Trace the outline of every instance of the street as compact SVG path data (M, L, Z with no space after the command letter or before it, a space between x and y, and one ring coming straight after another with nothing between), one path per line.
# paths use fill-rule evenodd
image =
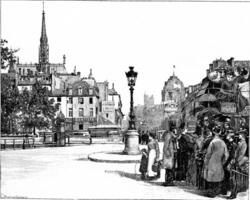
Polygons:
M154 182L146 182L140 180L140 176L138 172L139 164L133 163L101 163L89 161L87 157L91 153L105 151L114 151L123 150L124 146L121 144L95 144L89 145L49 148L43 148L20 150L11 150L1 151L1 197L12 198L84 198L132 199L207 199L209 198L199 195L196 189L179 184L178 186L168 187L161 186L162 182L164 178ZM237 199L247 199L249 193L245 192L238 195ZM216 197L216 199L226 199L222 197Z

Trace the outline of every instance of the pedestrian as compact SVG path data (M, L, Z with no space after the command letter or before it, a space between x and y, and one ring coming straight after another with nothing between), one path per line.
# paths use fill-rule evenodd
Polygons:
M233 132L233 130L230 125L230 123L226 121L225 123L224 121L222 132L223 138L224 136L226 140L227 135Z
M142 135L141 138L142 136L141 143L142 144L148 144L149 140L148 131L142 131Z
M204 160L208 147L210 143L213 139L213 135L211 129L211 125L210 120L208 116L205 116L203 120L203 125L201 134L202 134L201 148L199 152L199 156L203 163L202 166L202 171L204 171ZM200 179L200 188L206 190L208 186L207 185L207 181L205 180L203 175L199 177ZM202 172L201 172L202 174L204 173Z
M174 138L173 133L169 131L167 133L166 131L164 135L163 136L164 141L163 150L163 155L162 168L166 170L165 177L165 183L162 185L167 186L173 186L174 173L173 169L174 165L174 141L173 143Z
M246 137L246 133L245 131L241 131L240 133L239 131L239 142L237 146L235 155L236 159L236 163L240 170L241 165L242 167L243 165L248 159L245 155L246 155L247 145L245 138Z
M214 138L213 139L210 143L207 150L204 161L204 178L207 182L208 188L207 192L207 196L211 197L215 197L216 195L220 194L221 190L221 182L223 181L224 177L224 173L223 166L228 158L228 152L227 147L224 141L220 138L220 134L221 132L220 127L215 126L213 129Z
M238 132L239 136L238 135L239 139L235 152L234 159L232 159L227 167L227 168L230 173L230 189L231 193L229 197L227 198L231 199L235 199L237 197L237 193L243 189L244 189L245 185L241 185L237 183L236 171L238 171L238 173L245 173L242 171L247 164L248 159L245 155L246 153L246 149L245 132ZM249 171L247 166L247 171L248 172ZM233 171L234 169L234 173Z
M191 146L192 139L191 138L188 134L186 134L184 130L183 130L178 138L178 146L179 148L177 150L177 180L184 181L182 180L186 180L186 176L188 164L189 159L191 154L193 150Z
M203 157L202 147L203 141L204 139L202 134L200 134L196 140L195 142L194 149L195 154L196 168L196 187L197 185L198 189L201 189L202 187L202 173L203 163L203 159L204 155Z
M229 154L229 156L226 162L223 167L224 171L224 178L222 186L222 190L221 194L223 195L227 195L227 193L233 186L232 182L229 180L231 180L230 175L231 177L232 163L235 163L234 158L235 160L235 153L237 145L234 140L234 133L230 133L232 134L228 134L226 137L225 143L227 146Z
M156 136L155 132L150 132L149 135L148 152L148 159L147 174L147 178L149 179L153 179L158 177L160 172L158 171L157 173L152 170L152 167L155 162L159 162L160 158L159 159L160 154L159 145L157 139L156 141Z
M148 154L146 149L144 147L141 151L142 156L141 159L140 166L139 170L141 174L141 179L144 180L146 179L147 170L148 162Z

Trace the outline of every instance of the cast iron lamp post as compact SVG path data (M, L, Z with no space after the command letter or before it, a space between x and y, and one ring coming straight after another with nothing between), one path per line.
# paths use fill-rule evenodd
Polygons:
M127 133L125 135L125 146L124 153L127 154L132 155L136 155L140 154L139 145L139 139L138 137L139 135L136 129L135 124L135 116L133 106L133 93L136 80L137 76L138 73L133 70L135 68L131 66L128 68L130 69L127 73L126 71L126 76L128 81L128 85L130 90L130 102L129 125Z

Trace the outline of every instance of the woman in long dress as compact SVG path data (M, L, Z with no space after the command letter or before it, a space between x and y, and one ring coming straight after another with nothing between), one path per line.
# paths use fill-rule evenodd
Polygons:
M149 178L153 178L160 175L158 173L153 171L152 168L154 162L159 161L159 157L160 153L158 141L156 139L156 133L152 132L151 131L149 135L148 152L148 160L147 173L147 177Z

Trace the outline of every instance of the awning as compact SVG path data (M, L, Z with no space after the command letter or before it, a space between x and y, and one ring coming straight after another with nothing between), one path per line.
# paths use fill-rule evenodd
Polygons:
M192 113L196 113L201 111L206 108L202 105L200 105L196 107L190 111L190 115Z
M210 115L215 115L220 114L220 111L216 108L215 108L209 107L211 108L206 108L201 111L197 113L197 118L199 116L200 117L205 114Z
M210 94L203 94L203 95L195 99L196 102L212 102L217 100L217 99L214 95Z

